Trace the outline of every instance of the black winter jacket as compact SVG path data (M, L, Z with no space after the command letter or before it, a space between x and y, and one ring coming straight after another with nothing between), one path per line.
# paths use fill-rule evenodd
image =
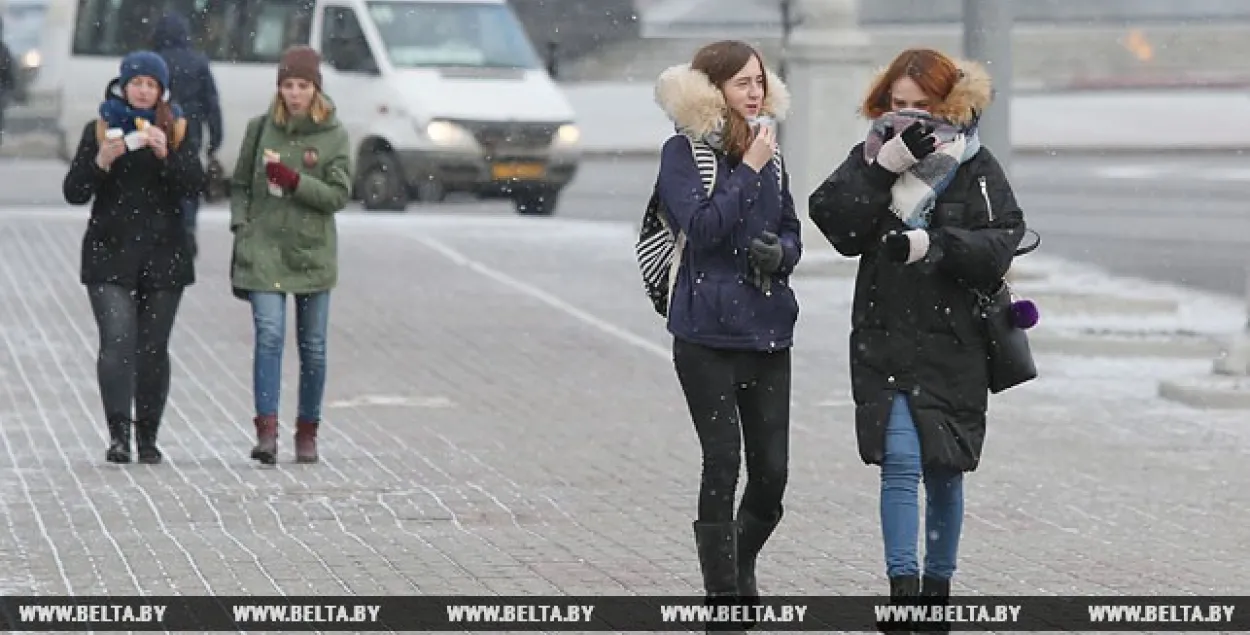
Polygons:
M984 148L958 169L955 177L936 202L930 222L931 247L925 259L909 265L888 260L880 247L885 233L906 228L890 210L890 185L873 174L859 143L836 171L813 193L809 201L809 216L840 254L860 258L854 293L850 356L859 450L864 463L881 464L884 454L885 430L895 393L907 393L919 435L924 467L971 471L978 467L985 435L988 391L986 340L970 287L987 292L995 289L1007 271L1025 231L1025 221L1004 172L989 150Z
M187 286L195 282L194 266L179 201L201 190L204 177L202 167L191 143L180 143L176 149L172 137L167 158L159 160L150 148L126 152L114 161L107 172L97 167L96 158L104 127L97 119L85 125L80 142L63 183L64 198L70 205L92 205L82 245L80 278L83 284L112 283L132 289L151 289ZM185 119L174 124L177 129L185 130Z

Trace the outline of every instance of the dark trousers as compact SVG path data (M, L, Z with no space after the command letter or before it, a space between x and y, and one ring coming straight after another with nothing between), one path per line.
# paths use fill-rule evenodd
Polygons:
M732 351L711 348L676 339L673 346L674 363L702 449L702 476L698 507L699 520L706 522L730 522L734 520L734 502L743 446L746 454L747 481L740 508L765 522L779 518L788 475L789 418L791 385L791 357L789 349L773 352Z
M97 364L98 381L106 417L109 421L130 420L133 408L135 421L160 423L169 393L170 375L169 341L183 289L179 288L137 291L113 284L93 284L86 287L98 327L100 343Z

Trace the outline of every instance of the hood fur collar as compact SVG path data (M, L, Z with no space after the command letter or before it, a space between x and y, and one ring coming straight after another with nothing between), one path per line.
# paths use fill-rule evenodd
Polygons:
M689 63L669 67L659 75L655 88L655 101L679 130L696 138L700 138L723 127L727 106L721 91L710 82L704 73L690 68ZM761 113L780 121L784 119L790 105L790 95L784 83L770 69L764 69L768 87Z
M931 108L932 114L936 117L948 121L954 125L963 127L975 122L990 104L992 99L992 81L990 75L979 63L970 60L956 59L956 65L962 75L946 98ZM885 67L877 72L869 86L876 86L886 72Z

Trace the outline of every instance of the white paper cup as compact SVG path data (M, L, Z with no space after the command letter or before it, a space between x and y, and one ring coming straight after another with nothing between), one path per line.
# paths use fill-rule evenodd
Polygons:
M109 128L105 134L105 138L110 140L115 139L120 139L124 137L124 133L122 129L118 128Z
M133 151L140 149L144 144L147 136L141 132L136 131L125 135L124 138L125 143L128 150Z

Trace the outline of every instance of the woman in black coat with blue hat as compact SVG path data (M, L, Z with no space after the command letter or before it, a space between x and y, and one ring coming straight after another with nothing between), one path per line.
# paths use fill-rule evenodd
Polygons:
M63 185L64 198L72 205L92 205L82 244L80 281L85 285L99 331L98 380L110 437L106 460L115 463L130 463L132 426L140 462L152 464L163 460L156 441L168 395L170 379L169 341L183 289L195 281L194 266L179 201L200 191L204 175L193 145L183 143L187 126L177 107L169 102L169 70L160 55L141 50L127 55L121 62L119 76L108 84L96 119L86 124Z

